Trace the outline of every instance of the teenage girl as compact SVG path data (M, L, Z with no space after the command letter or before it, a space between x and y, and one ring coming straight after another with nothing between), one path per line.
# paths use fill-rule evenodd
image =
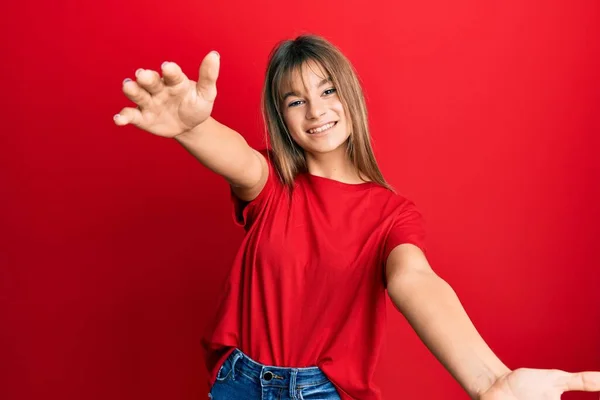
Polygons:
M270 55L263 92L262 110L269 137L269 150L258 151L251 148L240 134L211 118L220 61L219 53L210 52L201 63L198 82L191 81L173 61L161 64L162 74L142 68L123 82L123 92L138 108L125 108L113 118L118 126L131 124L156 135L176 140L205 166L225 178L231 188L236 221L247 230L219 304L219 319L203 339L211 389L209 397L219 400L240 399L343 399L375 400L382 398L372 379L384 333L386 292L429 349L474 400L526 400L559 399L562 392L570 390L600 391L600 372L569 373L557 370L509 369L487 346L466 314L453 289L432 270L425 255L423 221L414 203L393 191L381 174L372 151L363 92L352 65L334 45L317 36L303 36L279 44Z

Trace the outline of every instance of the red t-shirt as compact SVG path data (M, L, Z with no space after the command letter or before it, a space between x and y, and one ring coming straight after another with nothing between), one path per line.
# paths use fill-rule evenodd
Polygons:
M393 248L402 243L412 243L424 249L424 230L421 216L412 202L375 183L349 184L307 174L298 175L292 193L279 181L271 161L268 182L257 198L249 203L242 202L234 197L236 222L245 227L246 234L235 259L219 306L217 323L203 339L209 376L209 385L214 384L219 366L236 347L261 364L285 367L319 366L336 387L342 399L376 400L382 398L372 379L385 331L386 303L385 261Z

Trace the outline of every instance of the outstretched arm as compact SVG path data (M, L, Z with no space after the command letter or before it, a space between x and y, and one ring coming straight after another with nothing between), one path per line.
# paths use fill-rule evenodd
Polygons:
M225 178L231 185L234 191L241 199L249 201L255 198L265 185L269 172L267 163L263 155L251 148L240 134L210 117L217 94L217 81L220 65L220 56L215 52L211 52L204 58L199 69L199 77L197 82L190 80L175 62L164 62L161 67L162 76L156 71L145 69L137 69L134 80L126 79L123 83L123 92L137 107L125 107L113 118L118 126L132 125L158 136L175 139L206 167Z
M600 372L584 372L575 374L556 370L519 369L512 371L495 355L477 331L460 302L454 290L432 270L423 252L417 247L411 244L403 244L396 247L390 254L386 263L386 276L389 296L399 311L404 315L423 342L473 399L490 400L533 400L560 399L560 395L565 391L579 390L590 391L600 391Z

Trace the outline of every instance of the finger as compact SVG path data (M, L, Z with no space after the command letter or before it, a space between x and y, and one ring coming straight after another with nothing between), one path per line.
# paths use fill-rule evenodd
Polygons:
M169 87L173 87L182 86L190 80L187 77L176 63L172 62L164 62L161 66L163 76L164 84Z
M211 51L202 61L199 72L199 78L197 84L197 88L200 95L206 100L211 102L215 100L217 92L216 83L218 77L220 64L220 55L215 51Z
M143 108L150 104L151 100L151 95L145 90L140 87L138 83L128 78L123 81L123 87L122 89L127 98L128 98L139 106Z
M135 74L136 74L137 83L144 89L152 95L154 95L164 89L164 85L160 76L156 71L143 69L138 69Z
M140 127L143 125L143 118L140 110L135 108L126 107L122 109L120 113L114 116L114 121L116 125L121 126L131 124Z
M566 373L565 380L564 391L584 391L591 392L600 391L600 372L590 371L585 372L571 373Z

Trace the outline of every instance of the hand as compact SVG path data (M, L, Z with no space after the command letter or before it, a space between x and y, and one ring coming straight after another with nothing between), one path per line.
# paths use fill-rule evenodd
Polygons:
M179 66L172 62L166 62L161 66L163 78L156 71L141 69L136 70L136 81L126 79L123 83L123 92L131 100L137 104L137 108L125 107L114 118L115 123L120 126L131 124L141 129L162 137L172 138L195 127L208 119L212 111L217 92L216 86L219 70L220 56L215 52L210 52L202 61L199 71L199 79L197 83L188 79Z
M591 392L600 391L600 372L588 372L570 373L563 371L555 370L528 369L522 368L513 371L500 378L486 391L480 396L480 400L560 400L561 394L567 391L584 391Z

